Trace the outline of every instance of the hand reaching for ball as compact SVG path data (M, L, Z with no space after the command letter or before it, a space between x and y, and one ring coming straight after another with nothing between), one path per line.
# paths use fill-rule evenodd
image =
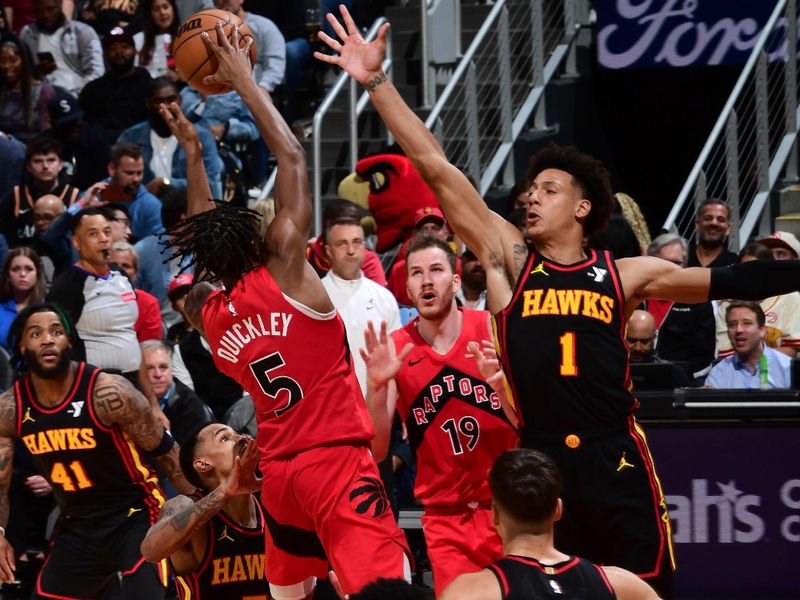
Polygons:
M182 148L187 153L194 149L202 151L200 140L194 125L188 121L177 103L174 102L169 104L162 104L158 107L162 117L168 126L171 132L177 139Z
M217 70L213 74L203 78L203 84L207 86L218 85L224 85L235 89L243 82L251 79L252 66L250 58L250 49L254 39L250 37L244 46L240 48L240 37L238 25L233 25L230 42L225 34L222 25L219 21L215 27L216 41L212 40L208 33L204 32L200 35L209 52L215 56L218 64Z

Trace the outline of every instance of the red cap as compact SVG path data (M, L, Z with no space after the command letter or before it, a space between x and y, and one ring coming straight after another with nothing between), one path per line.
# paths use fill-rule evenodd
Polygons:
M437 220L441 222L441 224L445 224L446 220L441 210L437 207L426 207L418 209L415 213L413 224L416 229L424 220Z
M178 296L187 292L192 287L194 278L193 274L189 273L182 273L170 281L167 292L168 297L172 302Z

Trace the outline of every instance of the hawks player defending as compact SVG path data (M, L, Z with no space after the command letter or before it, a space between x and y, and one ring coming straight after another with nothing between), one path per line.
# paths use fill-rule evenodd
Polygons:
M604 228L613 204L608 173L599 162L571 148L550 147L533 156L528 175L530 186L526 235L490 209L463 173L449 162L433 135L410 109L381 68L388 25L384 25L374 42L365 43L346 9L341 8L347 30L329 13L328 17L341 41L319 35L340 56L315 53L316 58L340 66L365 86L385 123L439 200L456 234L474 251L487 272L487 307L494 316L502 366L519 407L522 446L544 450L559 464L564 480L565 516L556 526L556 546L599 563L620 565L647 579L664 596L671 596L673 568L671 532L665 502L643 434L632 415L637 403L631 392L624 330L628 315L648 297L691 303L723 298L756 299L795 291L800 283L800 261L758 261L726 268L681 268L660 258L640 257L616 260L608 253L584 248L583 239Z
M38 471L50 482L61 514L54 532L49 554L36 582L35 598L99 598L118 586L117 572L122 571L122 598L163 598L164 591L156 566L143 561L139 547L149 526L155 521L164 498L155 473L141 460L140 448L153 455L163 471L182 493L192 493L195 488L185 480L178 466L178 447L151 409L151 405L124 377L106 374L88 364L71 362L71 338L74 330L65 313L55 305L45 304L26 308L16 318L10 331L14 342L14 361L25 373L0 398L0 522L4 527L9 517L7 492L12 470L14 437L20 438L32 454ZM5 536L0 534L0 581L13 581L14 556Z
M458 308L454 297L460 286L455 254L446 242L427 236L419 236L412 241L407 252L407 290L419 316L387 338L385 321L378 339L372 326L365 332L367 353L362 351L367 367L367 402L377 434L373 448L379 461L385 455L395 409L406 424L410 443L418 458L415 495L425 508L422 521L437 596L458 575L479 570L502 555L502 547L492 522L490 493L485 476L497 455L518 444L518 435L504 412L503 403L483 377L472 355L480 350L474 341L492 338L489 312Z
M658 595L646 584L630 572L616 567L598 566L584 559L562 553L553 546L553 527L562 516L561 479L557 466L544 454L531 449L515 449L502 454L492 466L488 479L492 495L494 524L502 540L505 556L478 573L461 575L438 597L442 600L527 600L533 598L558 598L562 600L579 600L588 598L602 600L658 600Z
M264 519L259 502L252 493L260 489L260 480L254 476L259 454L255 441L248 436L238 434L225 424L213 423L202 427L190 435L180 450L180 465L188 480L207 493L201 499L195 500L183 495L170 499L163 507L158 523L151 527L141 547L144 559L155 562L168 557L176 577L176 588L181 600L223 600L239 598L266 598L264 587Z
M247 48L240 50L236 27L229 43L219 26L216 45L204 34L207 46L216 56L220 67L210 80L231 86L247 105L278 164L275 190L276 216L261 240L256 212L212 202L198 137L177 106L162 107L162 114L187 154L189 217L173 231L169 244L182 256L193 255L198 284L190 291L185 304L186 316L208 341L217 367L242 385L255 401L264 495L262 499L267 514L266 573L273 598L297 600L311 594L317 577L327 576L327 559L317 550L320 540L347 594L380 576L403 577L408 571L404 535L395 522L368 446L373 434L367 410L348 357L345 329L315 271L304 258L312 214L304 151L290 129L252 78ZM209 280L220 280L225 289L216 289Z

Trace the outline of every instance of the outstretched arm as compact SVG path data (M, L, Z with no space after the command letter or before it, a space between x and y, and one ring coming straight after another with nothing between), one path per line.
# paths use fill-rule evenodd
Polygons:
M643 300L654 298L690 303L705 302L709 300L732 298L756 301L765 298L800 290L800 260L772 261L756 261L724 267L708 268L700 267L682 268L656 257L634 257L616 261L626 298L626 312L630 311Z
M0 395L0 527L6 528L9 518L9 500L8 493L12 472L14 452L14 438L16 434L16 401L13 387ZM4 531L0 536L0 582L11 582L15 580L15 558L13 548L6 538Z
M263 139L278 163L275 187L276 219L276 232L271 232L272 225L267 232L267 244L281 246L285 241L287 223L280 222L288 219L299 235L292 236L292 243L302 242L304 246L310 232L311 220L311 207L306 158L304 150L266 92L258 86L251 74L252 69L249 54L252 38L241 50L238 27L234 26L229 43L219 23L216 30L217 40L215 44L206 33L202 34L206 46L217 58L219 66L214 74L205 78L204 83L229 85L238 93L252 114Z
M659 600L660 598L656 592L647 584L634 574L624 569L617 567L600 567L605 573L616 595L619 600Z
M399 372L405 359L413 348L409 343L397 355L393 340L387 333L387 325L385 321L381 322L380 335L376 333L372 322L370 321L364 333L366 347L359 350L367 368L367 390L365 399L375 431L375 438L372 444L372 451L378 463L387 456L390 441L392 424L396 408L397 392L395 378Z
M174 442L165 450L164 442L166 430L152 409L147 399L133 387L131 383L121 376L100 374L95 385L92 399L96 412L103 423L107 425L118 425L122 431L130 437L136 445L144 450L156 454L155 459L165 474L180 493L187 495L194 493L196 488L187 481L180 470L178 456L179 446Z
M381 67L384 56L388 23L381 28L375 41L366 43L343 5L340 9L346 30L331 13L327 18L342 41L337 41L320 32L320 38L339 55L314 54L319 60L340 66L369 91L372 102L391 132L440 202L449 221L458 237L476 252L482 264L503 267L510 273L516 273L522 267L514 268L514 245L524 245L522 234L503 218L489 210L484 201L463 173L448 162L438 142L424 124L406 104Z

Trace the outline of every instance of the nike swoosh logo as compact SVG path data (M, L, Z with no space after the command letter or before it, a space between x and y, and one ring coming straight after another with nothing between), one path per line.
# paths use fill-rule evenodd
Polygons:
M423 360L424 360L424 356L423 358L419 358L419 359L415 361L409 360L408 364L409 366L413 366L419 363Z
M20 208L19 213L21 215L28 213L31 209L29 208L24 208L26 209Z

